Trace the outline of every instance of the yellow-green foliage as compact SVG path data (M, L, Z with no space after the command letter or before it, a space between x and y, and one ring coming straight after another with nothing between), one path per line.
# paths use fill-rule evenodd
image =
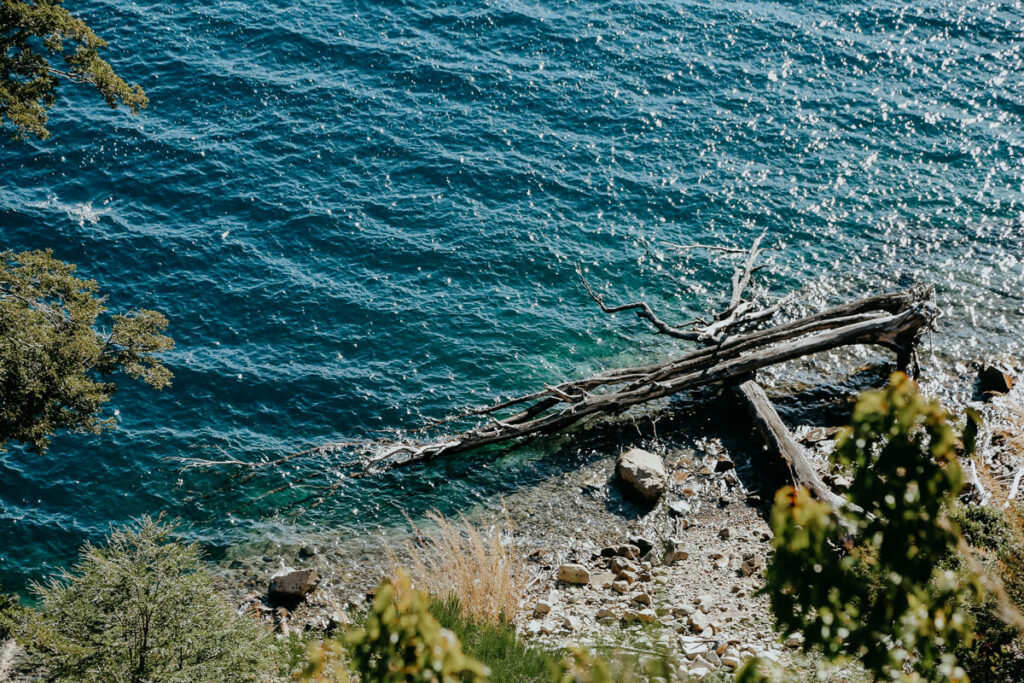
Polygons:
M75 266L56 260L49 251L0 252L0 451L8 441L22 441L38 452L46 449L53 434L62 429L95 433L113 426L112 420L100 418L100 410L118 388L111 379L119 374L139 379L156 388L167 386L172 375L155 355L173 348L173 341L162 333L168 322L162 314L145 309L108 317L96 281L77 277Z
M401 572L396 579L385 580L378 589L371 611L363 627L352 631L345 638L352 667L358 673L360 680L388 683L411 681L437 682L458 681L485 681L489 675L487 667L463 653L461 645L453 633L442 627L430 613L430 597L424 592L413 589L408 574ZM307 681L332 680L325 672L325 665L331 658L340 659L338 647L329 645L315 650L309 667L301 679ZM346 680L340 666L334 666L334 680Z
M852 505L839 511L812 499L806 491L786 487L777 494L771 517L774 553L767 570L767 588L778 627L785 632L802 631L806 649L819 648L831 659L845 655L858 658L868 670L885 677L898 675L907 665L929 680L965 680L951 652L971 639L971 624L963 606L964 598L977 595L977 582L936 565L959 545L959 531L943 516L961 488L961 474L955 455L956 436L939 405L920 396L915 382L897 372L884 390L865 392L856 403L851 426L840 437L833 458L851 471L853 482L847 497Z
M555 666L552 677L553 683L614 683L617 679L613 676L607 661L593 654L584 648L578 646L570 650L566 657Z
M62 0L3 0L0 4L0 126L9 121L14 127L13 138L20 139L30 134L42 139L48 137L47 110L55 104L60 79L93 86L110 107L124 104L135 114L149 102L139 85L130 85L116 75L111 66L98 55L108 44L96 35L82 20L71 15L62 5Z

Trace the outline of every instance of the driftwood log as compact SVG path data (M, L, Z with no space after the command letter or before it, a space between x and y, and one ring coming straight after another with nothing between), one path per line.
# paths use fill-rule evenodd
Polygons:
M351 477L407 466L500 443L517 443L533 437L555 434L587 418L614 415L676 393L717 383L732 387L747 410L770 452L784 461L796 483L836 507L843 506L843 501L824 484L805 452L785 426L755 376L760 369L815 354L853 345L875 345L894 351L899 369L916 369L915 350L921 335L938 316L932 287L920 285L901 291L868 297L774 326L764 326L783 307L779 304L758 306L742 297L758 267L763 233L748 251L701 246L695 248L747 254L743 264L733 272L731 293L723 310L708 320L696 319L677 327L665 321L644 301L609 306L576 268L585 291L607 315L630 311L651 326L656 333L701 344L700 348L679 357L648 365L609 370L585 378L561 382L524 395L433 422L414 432L427 437L417 440L331 443L283 458L245 465L250 472L235 483L244 483L261 472L298 458L343 449L362 451L362 470ZM301 486L312 490L315 507L342 484L335 476L333 484L320 485L307 480L316 476L310 472L270 492ZM432 438L428 434L443 434L446 427L472 419L477 425L452 435ZM185 460L185 467L240 465L237 460L228 462Z
M795 483L807 489L818 499L829 504L835 509L841 509L847 505L847 501L832 491L824 482L802 448L782 421L763 388L755 380L747 380L736 386L736 393L747 409L756 429L764 441L767 449L775 456L780 458L788 468Z
M867 298L775 327L722 338L697 351L657 364L606 371L583 379L569 381L446 420L471 417L484 418L480 425L454 436L432 442L394 444L369 458L366 465L375 468L401 467L494 444L558 432L590 416L616 414L645 403L708 384L745 381L760 369L816 353L851 345L868 344L894 349L901 365L908 365L921 332L937 317L930 287L915 287L905 291ZM642 304L637 314L648 320L649 307ZM605 310L612 312L628 309L619 307Z

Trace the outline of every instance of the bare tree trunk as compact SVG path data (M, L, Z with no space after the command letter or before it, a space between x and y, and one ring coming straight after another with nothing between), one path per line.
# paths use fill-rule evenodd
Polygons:
M816 498L831 505L834 509L840 509L847 505L847 501L832 491L821 479L802 446L796 441L781 419L761 385L753 379L749 379L736 386L735 392L748 411L755 427L765 442L767 448L775 457L780 457L788 467L794 484L809 489Z

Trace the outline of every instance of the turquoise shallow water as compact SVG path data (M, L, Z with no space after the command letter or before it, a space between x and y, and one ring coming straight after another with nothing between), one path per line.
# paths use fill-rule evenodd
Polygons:
M748 244L762 229L775 247L764 283L812 303L923 279L936 282L947 318L930 341L941 359L1019 351L1024 217L1024 8L1017 2L327 2L174 3L68 0L102 34L115 40L109 56L121 73L146 87L152 106L139 118L107 109L81 90L66 89L45 143L10 143L0 149L0 239L5 248L49 248L100 282L115 306L144 305L167 313L178 347L167 359L176 376L173 387L159 394L126 385L115 401L120 429L103 437L63 437L41 458L14 449L0 458L0 581L12 588L69 560L80 543L137 514L162 510L183 518L213 553L253 537L286 539L324 525L355 533L433 503L454 508L542 478L544 467L519 458L474 473L452 461L394 479L346 482L329 502L299 520L275 514L272 504L242 505L279 482L270 480L209 499L194 496L221 483L206 474L181 474L168 457L274 457L325 440L371 438L553 379L676 349L629 321L603 318L584 296L572 271L578 260L623 298L645 296L679 320L713 305L733 262L699 250L674 259L670 243ZM285 474L327 481L319 468L300 460Z

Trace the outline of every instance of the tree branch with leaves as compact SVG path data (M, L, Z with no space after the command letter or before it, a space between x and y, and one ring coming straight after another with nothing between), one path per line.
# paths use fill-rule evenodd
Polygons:
M63 0L1 0L0 5L0 126L8 123L14 127L13 138L24 139L31 135L43 140L48 137L48 111L57 102L60 83L66 81L93 87L110 107L126 106L135 114L148 105L148 99L140 85L130 84L116 74L110 64L99 55L109 44L93 32L83 20L73 15L63 7Z
M163 334L168 320L158 312L142 309L106 317L105 299L99 295L97 282L76 276L76 266L56 260L50 251L4 252L0 252L0 450L10 441L23 442L36 452L44 451L58 430L97 433L114 426L112 419L101 417L101 410L117 390L116 376L123 375L159 389L170 384L171 374L157 356L173 348L173 339Z

